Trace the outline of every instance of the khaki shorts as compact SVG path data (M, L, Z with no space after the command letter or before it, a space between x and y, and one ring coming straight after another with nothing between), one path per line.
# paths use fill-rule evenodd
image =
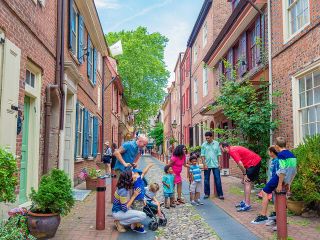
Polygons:
M197 182L193 181L190 185L190 193L194 193L201 192L201 186L202 186L201 182Z

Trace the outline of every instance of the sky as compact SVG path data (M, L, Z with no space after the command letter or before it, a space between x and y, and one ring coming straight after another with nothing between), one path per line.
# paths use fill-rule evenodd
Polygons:
M169 39L165 52L165 62L170 73L169 83L174 80L174 69L179 53L186 50L187 41L197 18L203 3L203 0L94 0L96 5L104 33L113 32L117 32L123 30L133 30L140 26L144 26L148 28L149 33L155 32L159 32L164 35Z

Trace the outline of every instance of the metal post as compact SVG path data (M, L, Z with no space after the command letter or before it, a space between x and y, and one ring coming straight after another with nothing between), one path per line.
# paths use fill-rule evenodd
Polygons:
M282 191L278 193L276 191L276 213L277 233L277 239L282 240L287 240L288 232L287 227L287 223L286 198L286 191Z
M96 190L97 190L96 203L96 229L99 230L104 230L105 228L105 197L106 185L105 178L98 178Z

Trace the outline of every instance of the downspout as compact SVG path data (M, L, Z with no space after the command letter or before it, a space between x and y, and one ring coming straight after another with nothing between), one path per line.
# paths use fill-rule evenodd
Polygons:
M269 72L269 100L270 104L273 104L273 99L272 97L273 93L272 74L272 37L271 28L272 30L271 23L271 0L268 0L267 6L268 10L268 54ZM270 146L272 145L273 139L273 132L270 128ZM270 116L270 121L274 120L273 119L273 112L271 109Z
M192 130L193 132L192 121L192 94L191 96L192 92L192 75L191 77L192 69L192 49L190 46L189 53L190 54L189 61L189 67L190 65L189 70L190 82L189 95L189 99L190 113L190 117ZM189 130L189 144L190 142L190 128ZM192 145L194 146L194 142L192 139ZM193 135L192 133L192 138L193 138L194 133Z
M56 64L55 81L55 85L49 84L46 88L46 92L45 113L45 139L44 148L43 169L43 174L45 174L48 172L49 160L50 134L50 128L51 130L50 122L50 118L52 114L51 111L52 102L51 99L51 90L57 89L60 88L60 74L61 68L60 70L61 50L61 32L62 10L63 0L58 0L57 5L57 28L56 49ZM61 97L60 100L61 102Z
M64 39L65 39L64 26L64 22L65 4L65 0L61 0L61 20L60 24L61 28L60 32L61 36L61 40L60 59L60 83L59 81L60 87L61 98L60 119L60 130L63 130L64 126L64 119L65 101L64 82L64 48L65 44Z
M180 74L179 73L180 79L180 144L182 144L183 127L182 120L182 109L183 103L182 99L183 101L182 96L182 79L181 75L182 77L181 72L181 54L180 56L180 62L179 67L180 65L179 69L180 68L179 70Z
M104 106L104 92L105 86L104 88L105 84L105 68L106 60L106 56L103 56L102 60L103 64L102 69L102 90L101 88L102 94L101 92L102 96L102 125L101 129L102 131L101 135L102 141L101 148L100 150L102 154L103 152L104 138L104 130L105 118L104 109L105 111Z

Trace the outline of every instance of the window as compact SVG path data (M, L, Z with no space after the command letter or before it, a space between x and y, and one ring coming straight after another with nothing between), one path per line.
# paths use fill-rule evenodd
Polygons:
M309 0L285 0L286 2L287 10L286 17L287 21L288 37L289 37L299 32L308 24L310 20L309 7Z
M300 133L301 139L309 135L315 135L316 133L320 133L320 69L310 74L299 79L299 108L298 110L300 123L299 121Z
M206 21L203 27L203 49L207 43L208 32L208 28L207 23Z
M31 72L27 69L26 72L26 81L25 79L26 84L33 88L35 88L35 74Z
M88 137L89 141L88 146L88 150L89 156L92 156L93 144L93 116L90 112L89 115L89 120Z
M198 49L196 44L195 43L193 50L193 62L195 63L197 61L198 55Z
M194 82L194 104L196 105L198 102L198 86L197 79L195 79Z
M78 102L77 104L76 122L76 152L75 157L77 158L82 157L83 135L83 127L84 111L83 106L81 106Z
M203 68L203 96L207 96L208 92L208 73L207 68L205 65Z
M72 36L71 45L71 49L74 55L77 55L78 51L78 18L78 11L75 5L73 3L72 7L73 9L71 17L71 30Z

